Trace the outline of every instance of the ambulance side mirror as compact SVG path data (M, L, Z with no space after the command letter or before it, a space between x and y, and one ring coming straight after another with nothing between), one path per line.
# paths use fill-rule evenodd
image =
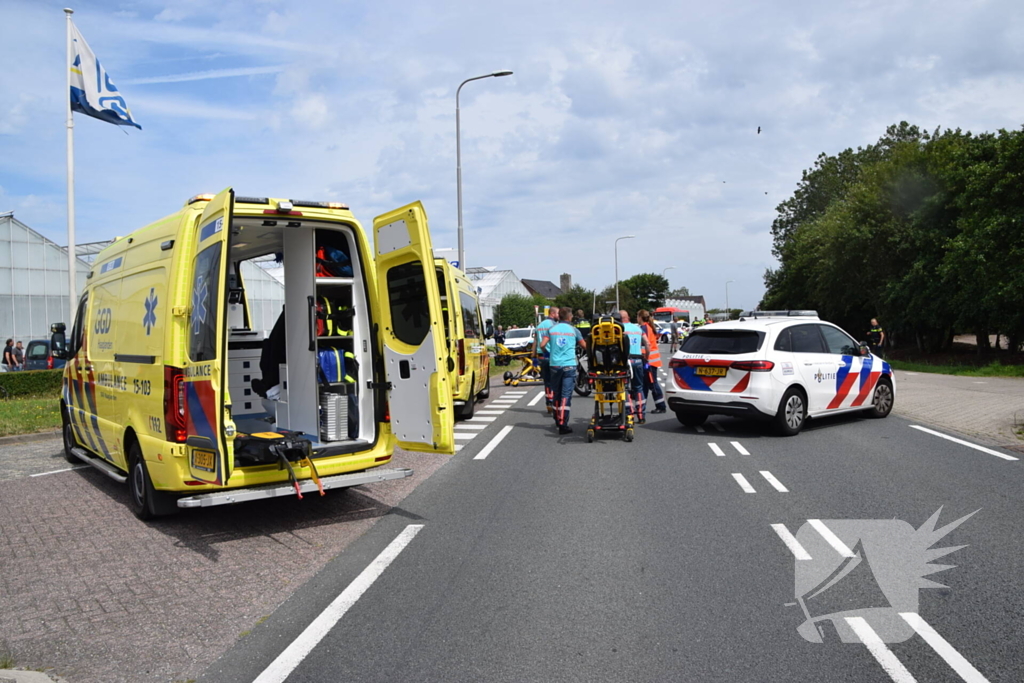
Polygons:
M65 331L66 327L63 323L56 323L51 325L51 330L50 351L51 355L54 359L67 360L67 347Z

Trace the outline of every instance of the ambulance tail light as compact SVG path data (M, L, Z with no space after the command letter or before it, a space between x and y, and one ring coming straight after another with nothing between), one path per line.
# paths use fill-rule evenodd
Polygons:
M458 339L458 372L460 376L465 374L466 366L465 339Z
M187 438L187 405L185 395L184 371L180 368L165 366L164 397L166 436L168 441L176 443L184 443Z
M775 364L772 361L758 360L756 361L734 361L731 366L733 369L754 372L769 372L773 370Z

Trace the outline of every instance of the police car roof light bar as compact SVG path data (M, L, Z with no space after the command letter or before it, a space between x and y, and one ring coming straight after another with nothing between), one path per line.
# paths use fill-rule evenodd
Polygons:
M745 311L740 314L740 321L749 318L755 319L766 318L804 317L814 318L818 318L818 311L810 310L777 310L773 311Z

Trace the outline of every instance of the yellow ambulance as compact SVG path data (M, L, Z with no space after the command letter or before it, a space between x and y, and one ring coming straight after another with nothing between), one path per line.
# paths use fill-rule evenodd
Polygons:
M489 354L485 342L491 333L481 315L476 288L463 272L439 257L436 261L436 267L448 353L447 363L456 419L470 419L474 415L476 401L488 398L490 394L489 367Z
M375 218L372 252L363 228L344 204L241 196L226 188L221 194L195 196L179 211L114 242L96 257L68 337L61 325L54 326L53 347L67 360L61 403L65 452L70 462L84 461L129 487L132 510L143 519L185 508L212 506L289 495L324 495L324 491L412 475L407 468L385 468L396 446L415 451L454 452L453 393L446 365L449 353L426 214L418 202ZM242 264L269 260L283 270L284 304L271 329L254 329Z

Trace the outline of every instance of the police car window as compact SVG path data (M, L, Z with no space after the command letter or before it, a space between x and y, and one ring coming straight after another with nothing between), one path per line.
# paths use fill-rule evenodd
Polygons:
M816 325L798 325L790 328L792 340L792 351L798 353L825 353L826 351L822 340Z
M856 342L846 334L839 329L826 325L818 325L823 336L829 353L843 355L858 355Z
M217 358L217 338L218 308L220 281L221 243L218 242L202 251L196 258L190 299L191 307L189 330L190 335L189 348L189 358L193 361L209 361Z
M466 338L477 339L479 332L479 322L477 318L477 309L476 302L468 293L460 292L459 296L462 309L464 335Z
M422 343L430 329L430 311L422 263L417 260L391 268L388 272L387 278L389 302L393 332L400 341L410 345L418 345Z
M784 329L777 338L773 350L787 352L792 352L792 339L789 329Z
M748 330L720 330L706 329L692 333L683 343L680 349L683 353L706 354L742 354L755 352L759 349L765 336L764 332Z

